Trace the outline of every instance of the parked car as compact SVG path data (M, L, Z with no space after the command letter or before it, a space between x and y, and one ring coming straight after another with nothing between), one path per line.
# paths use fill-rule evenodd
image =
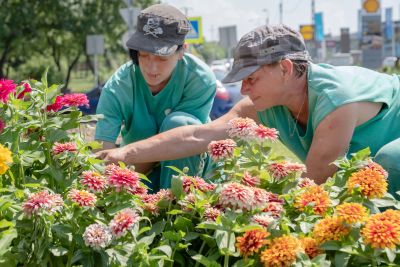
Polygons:
M397 59L398 61L397 57L391 56L387 57L385 57L382 62L382 67L390 68L394 68L396 64Z

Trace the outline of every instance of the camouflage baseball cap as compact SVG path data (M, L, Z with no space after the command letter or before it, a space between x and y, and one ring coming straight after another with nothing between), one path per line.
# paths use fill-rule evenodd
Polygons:
M257 28L243 36L236 47L233 66L230 72L222 80L223 83L229 83L242 80L264 65L273 63L283 59L302 60L307 61L311 59L306 48L304 40L300 33L287 26L280 24L282 25L265 25Z
M129 39L126 44L128 48L139 51L146 51L157 55L166 56L171 54L176 51L178 45L182 45L184 42L186 34L190 31L190 23L184 14L174 7L166 4L155 4L141 11L137 20L137 30Z

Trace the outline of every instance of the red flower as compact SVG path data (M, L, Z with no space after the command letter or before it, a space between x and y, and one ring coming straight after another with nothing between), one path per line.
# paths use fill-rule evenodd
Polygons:
M74 93L76 94L67 94L63 96L62 101L63 105L69 107L75 107L84 106L89 107L89 101L86 95L87 94L78 93Z
M109 226L111 233L117 237L118 238L126 234L127 231L130 230L139 219L139 215L133 210L128 208L121 211L117 214L114 217L110 223Z
M215 189L215 185L210 184L204 181L202 178L198 177L185 176L183 179L183 188L186 194L187 193L188 194L191 190L191 188L196 189L197 189L203 192L207 192Z
M225 159L232 157L234 149L236 146L236 142L231 139L225 139L227 140L213 141L208 145L208 150L211 157L214 161L217 161Z
M100 174L96 172L92 171L86 171L82 173L82 177L81 184L86 186L90 189L95 192L102 192L106 187L107 186L105 178Z
M280 162L269 164L268 169L271 173L274 178L281 179L287 176L292 173L296 172L300 172L301 173L306 171L306 168L304 164L293 163L287 162L283 161L285 162Z
M249 172L245 171L241 181L242 184L252 187L255 187L260 185L260 179L256 176L252 176Z
M270 234L270 233L263 229L254 229L256 230L252 230L246 231L244 235L236 238L236 246L240 252L240 254L244 256L245 258L252 255L260 250L260 248L269 243L270 242L266 239Z
M56 155L67 151L72 152L76 152L77 150L76 144L72 142L62 143L60 143L56 142L53 147L52 149L53 153L54 154Z
M268 228L269 224L275 220L274 218L267 214L257 214L259 215L254 215L251 219L251 221L259 225L265 227L263 228Z
M29 84L30 83L23 83L24 89L22 92L17 95L17 98L20 99L24 98L24 96L27 92L28 93L32 92L32 90Z
M122 191L120 190L124 189L128 191L132 190L134 191L138 186L139 188L139 174L133 171L131 171L127 169L115 169L108 178L108 181L111 186L115 187L117 192Z
M274 128L268 128L261 124L260 123L254 131L254 136L258 139L262 141L266 139L266 140L277 141L279 132Z
M51 104L46 107L46 111L51 112L49 111L56 112L62 108L63 106L63 101L62 103L63 99L62 96L56 96L56 98L53 104Z
M16 84L15 85L13 80L9 80L1 79L0 82L0 101L4 103L8 101L10 92L11 93L14 93L17 85Z

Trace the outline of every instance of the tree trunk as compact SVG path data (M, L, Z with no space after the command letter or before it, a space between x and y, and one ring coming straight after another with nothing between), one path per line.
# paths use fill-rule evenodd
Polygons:
M79 51L77 55L73 60L69 66L68 65L67 75L65 80L65 84L63 89L68 89L68 86L72 70L78 61L80 57L81 53L81 51Z
M10 50L12 40L13 39L9 38L4 42L5 48L0 58L0 78L5 78L6 76L6 72L5 72L7 61L8 56L11 50L11 48Z

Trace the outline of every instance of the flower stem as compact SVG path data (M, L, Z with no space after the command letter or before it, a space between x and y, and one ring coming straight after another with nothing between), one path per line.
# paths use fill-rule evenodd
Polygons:
M228 236L227 249L224 259L224 267L228 267L229 265L229 249L230 243L231 233L232 232L228 231Z
M203 241L202 244L199 250L199 254L201 255L206 243L203 239ZM195 265L195 267L198 267L199 265L199 261L197 261Z

